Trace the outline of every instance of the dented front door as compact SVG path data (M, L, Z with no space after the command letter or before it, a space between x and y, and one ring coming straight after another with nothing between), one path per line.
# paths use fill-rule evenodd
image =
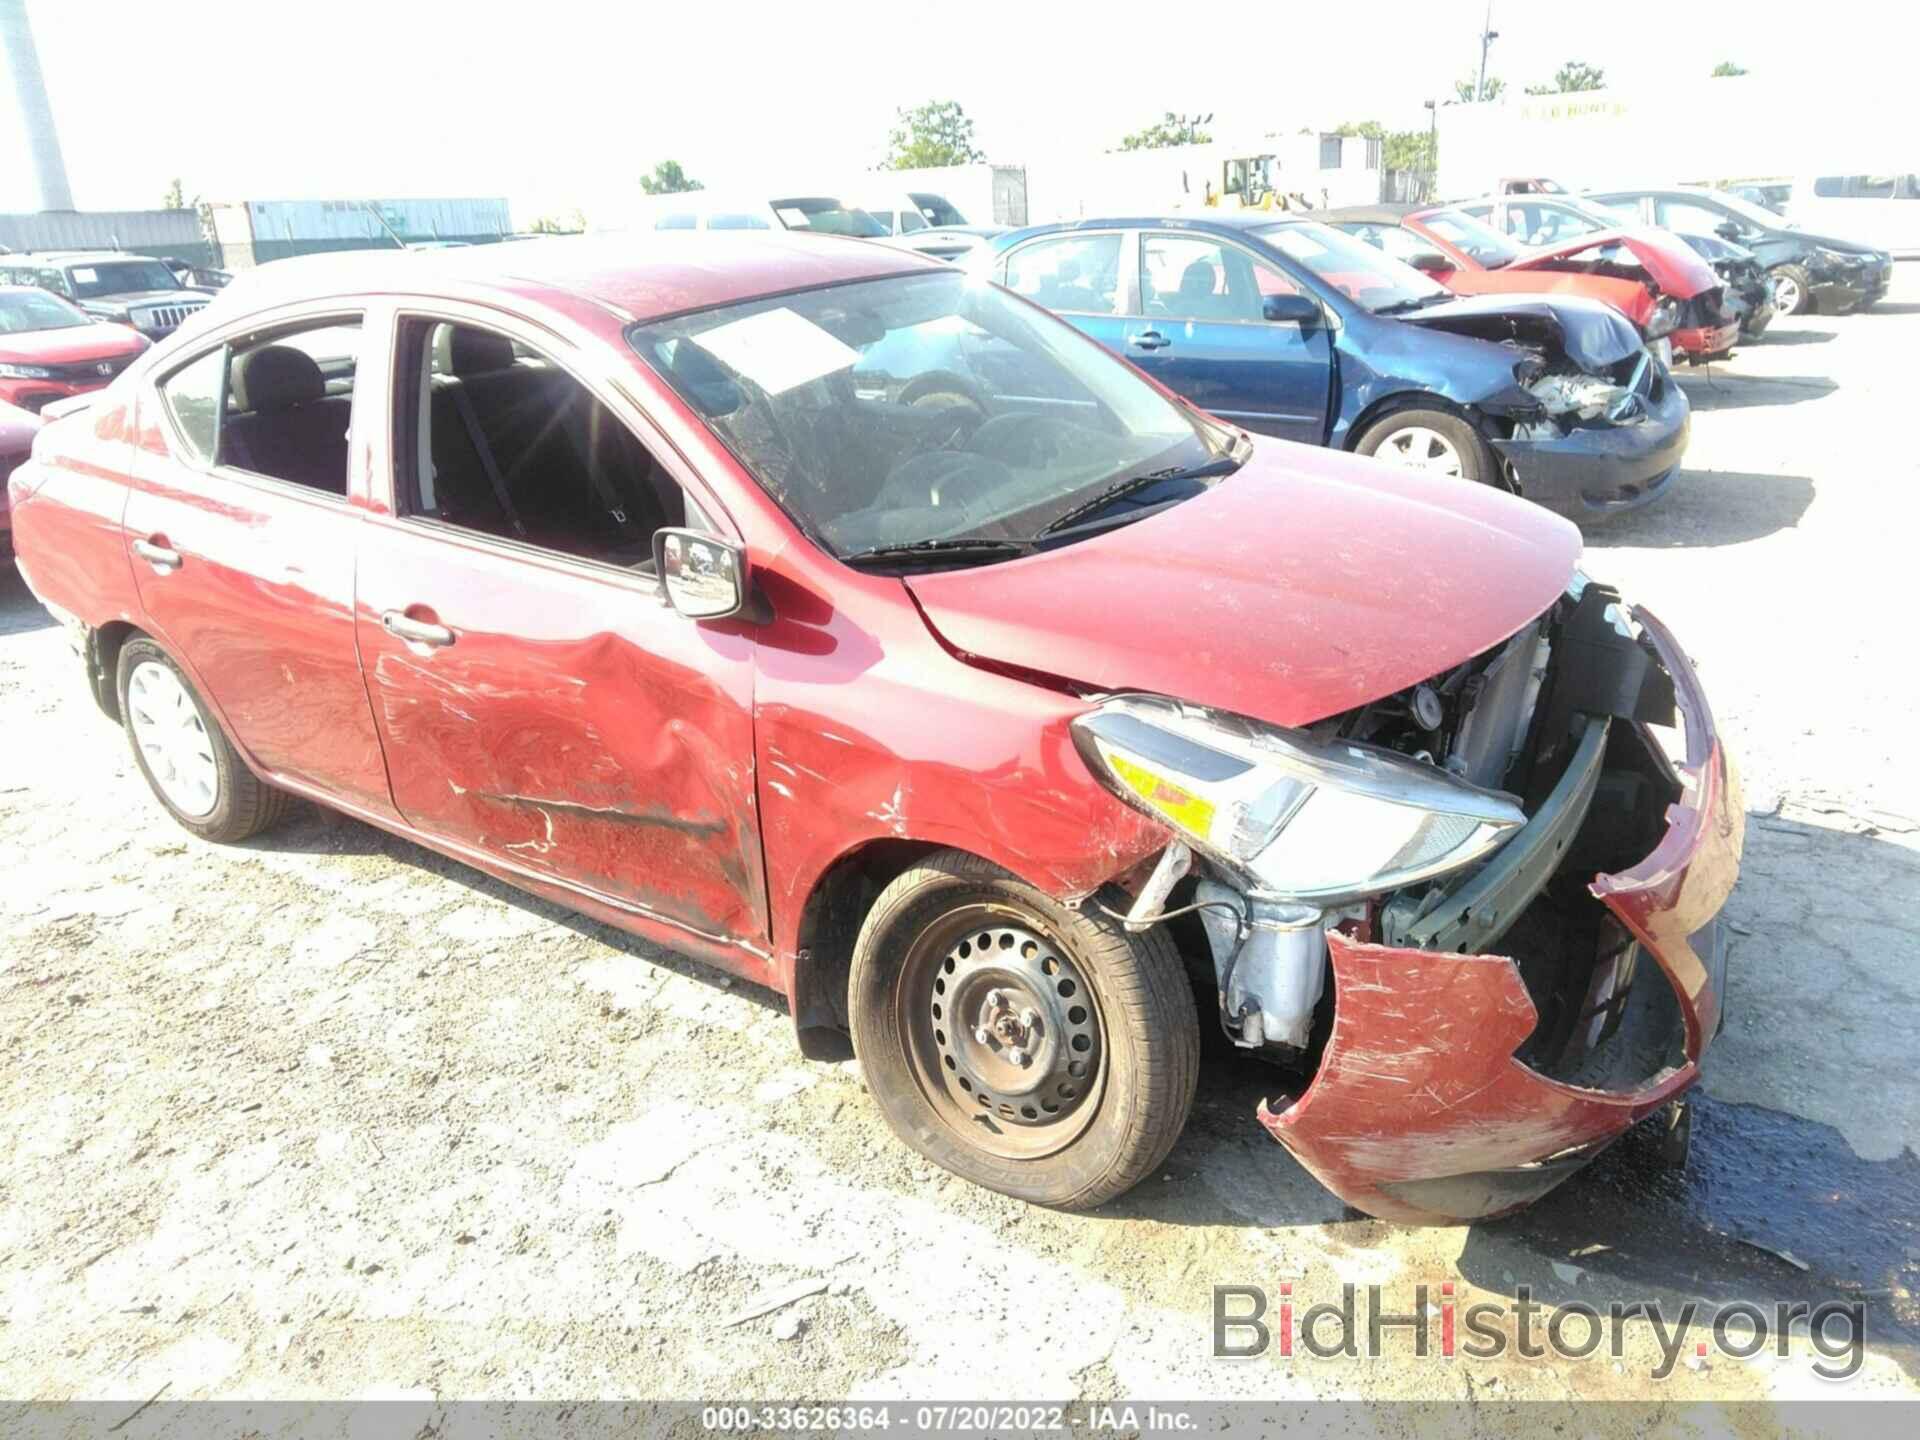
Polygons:
M623 908L668 920L717 940L759 943L768 935L764 881L754 803L751 640L738 624L692 622L666 607L651 579L424 521L373 515L363 529L357 579L357 640L398 809L413 826L520 870L591 891Z

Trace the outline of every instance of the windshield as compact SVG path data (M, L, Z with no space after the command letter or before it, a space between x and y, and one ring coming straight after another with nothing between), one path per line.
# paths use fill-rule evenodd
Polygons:
M843 206L839 200L828 197L803 197L773 200L772 206L786 228L865 238L884 236L889 232L864 210Z
M92 298L110 295L182 288L170 269L157 259L68 266L67 272L75 298Z
M1522 252L1514 243L1487 226L1456 209L1447 208L1422 212L1413 217L1416 222L1485 268L1494 269L1507 265L1520 258Z
M707 423L770 495L816 540L836 555L931 542L1025 540L1125 480L1214 462L1230 438L1168 399L1125 364L1054 319L989 284L951 270L830 287L729 306L633 328L629 338L637 351Z
M52 294L38 290L0 291L0 333L13 334L73 327L92 323L91 317Z
M1353 236L1315 222L1292 222L1261 227L1253 231L1271 248L1294 260L1318 279L1374 313L1393 313L1452 298L1449 292L1420 271Z
M941 195L924 192L910 192L908 198L912 200L931 225L940 227L963 226L968 223L963 215Z
M1711 197L1712 202L1744 218L1752 225L1763 230L1774 230L1782 228L1781 216L1735 194L1717 193Z

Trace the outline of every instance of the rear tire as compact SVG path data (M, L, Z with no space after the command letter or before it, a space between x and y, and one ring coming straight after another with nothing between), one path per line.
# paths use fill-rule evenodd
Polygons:
M1773 268L1769 273L1775 281L1776 314L1787 315L1808 313L1814 308L1810 278L1801 266L1785 264Z
M1420 471L1478 483L1499 483L1501 468L1490 446L1474 427L1460 416L1439 409L1411 408L1393 411L1368 426L1355 445L1356 452Z
M152 640L141 637L129 640L120 650L116 678L120 711L136 763L158 799L184 828L206 840L228 843L244 840L277 824L293 806L292 796L264 784L249 770L180 667Z
M1199 1028L1187 974L1164 926L1135 936L1089 902L1084 912L1070 909L977 856L939 852L895 880L877 899L863 924L851 962L849 1005L853 1042L867 1083L894 1133L919 1154L970 1181L1029 1202L1069 1209L1093 1207L1127 1191L1160 1164L1185 1126L1198 1076Z

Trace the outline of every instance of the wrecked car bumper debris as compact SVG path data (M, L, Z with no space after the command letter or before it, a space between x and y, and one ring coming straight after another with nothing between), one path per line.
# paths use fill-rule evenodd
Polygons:
M1542 959L1524 949L1544 932L1505 910L1539 886L1541 868L1565 854L1573 871L1586 815L1605 818L1637 782L1614 761L1656 754L1646 725L1626 715L1582 716L1586 728L1563 773L1522 834L1466 885L1411 922L1382 917L1393 944L1341 928L1327 934L1334 993L1331 1035L1306 1093L1277 1113L1262 1105L1259 1120L1322 1183L1348 1203L1378 1217L1410 1223L1459 1223L1506 1213L1550 1191L1632 1125L1682 1094L1698 1078L1700 1059L1720 1025L1725 951L1716 918L1737 876L1744 825L1739 786L1692 668L1665 627L1643 609L1633 611L1645 640L1664 668L1685 733L1685 760L1666 762L1672 796L1657 843L1637 864L1592 878L1579 898L1598 946L1583 969L1585 1000L1549 1022L1528 979ZM1481 953L1482 937L1498 935L1503 953ZM1555 1025L1563 1038L1549 1048L1541 1042Z
M1576 520L1597 518L1650 504L1670 488L1684 455L1690 435L1690 407L1684 394L1663 367L1655 366L1642 385L1640 417L1627 424L1562 425L1550 417L1515 425L1512 436L1493 440L1494 448L1511 464L1520 493L1526 498Z

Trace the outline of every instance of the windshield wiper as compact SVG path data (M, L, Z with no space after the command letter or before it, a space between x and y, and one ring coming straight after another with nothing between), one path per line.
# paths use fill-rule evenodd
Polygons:
M975 556L985 558L1018 556L1030 552L1033 542L1022 540L979 538L934 538L924 540L872 547L841 556L842 563L856 568L869 563L913 562L924 559L936 561L944 557Z
M1447 294L1414 297L1393 302L1373 310L1375 315L1392 315L1404 313L1447 301L1456 297Z
M1198 465L1166 468L1130 477L1112 485L1042 527L1035 539L1056 534L1128 495L1167 481L1198 479L1229 474L1238 469L1242 461L1230 456L1219 456Z

